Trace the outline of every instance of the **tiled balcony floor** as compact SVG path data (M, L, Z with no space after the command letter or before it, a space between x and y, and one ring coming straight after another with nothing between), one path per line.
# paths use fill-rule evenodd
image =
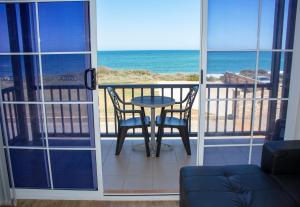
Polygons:
M142 139L134 140L126 140L121 153L118 157L114 155L116 141L103 139L101 142L102 152L102 161L104 184L104 192L113 194L124 193L177 193L179 188L179 171L182 166L195 165L196 161L196 140L191 140L191 148L192 154L191 156L187 156L180 139L163 140L163 143L171 144L173 147L173 151L161 151L161 154L159 158L146 156L144 151L132 151L132 145L143 143ZM206 147L204 154L204 165L218 165L241 164L247 164L249 157L249 147ZM249 140L243 139L227 140L208 140L205 142L211 146L217 144L234 144L249 143ZM261 155L262 146L255 146L253 149L251 162L254 164L259 164Z

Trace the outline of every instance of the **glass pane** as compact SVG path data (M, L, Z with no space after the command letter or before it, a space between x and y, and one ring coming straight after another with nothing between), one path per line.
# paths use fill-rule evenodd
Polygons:
M0 3L0 52L37 52L37 31L35 11L35 3Z
M289 93L290 77L291 73L292 57L292 52L260 52L259 61L259 68L257 80L258 84L257 87L256 98L288 98Z
M295 25L295 14L296 10L297 0L291 0L279 1L277 4L275 0L262 0L262 14L261 19L260 42L260 49L279 49L283 48L288 49L293 49L293 41L289 41L287 45L286 42L287 39L291 40L294 39L294 33L292 32ZM283 31L281 43L281 47L278 46L274 47L273 44L274 28L275 24L279 25L283 22ZM281 6L281 3L283 6L282 8L284 13L283 17L283 21L277 20L276 13L276 5Z
M254 133L258 135L265 136L270 139L272 139L279 140L284 138L284 132L286 115L287 111L288 101L284 100L257 100L256 103L255 117L254 124ZM279 129L281 127L282 130L277 131L274 129ZM280 119L284 120L281 122L277 121Z
M10 149L11 162L14 180L15 187L20 188L50 188L50 181L48 175L47 155L46 150L42 150L20 149Z
M43 128L43 116L42 109L41 105L33 104L3 104L2 120L4 121L2 125L2 131L5 132L10 146L45 146L45 136Z
M242 101L236 100L216 100L212 101L206 101L206 131L205 136L229 136L233 137L246 136L250 136L251 134L252 125L251 121L253 108L253 100L240 100ZM243 92L237 93L243 97Z
M33 102L41 100L40 90L40 86L39 67L38 56L32 55L26 55L22 56L18 55L5 55L0 57L0 84L2 93L2 97L3 101L29 101Z
M62 151L54 150L50 151L51 163L52 170L53 184L55 189L86 189L95 190L97 189L96 166L96 159L94 151Z
M231 146L233 147L205 147L204 150L204 165L209 166L215 166L243 164L248 164L249 155L249 151L250 147L238 147Z
M84 80L84 74L85 70L91 67L90 55L80 55L43 55L42 58L43 75L44 91L45 101L92 101L92 90L86 90Z
M220 90L227 90L227 88L244 87L248 90L253 89L255 80L256 56L256 52L208 52L207 81L207 87L212 89L210 96L210 98L221 98L221 97L225 98L226 93L220 91L219 97L217 95L217 87ZM208 90L207 95L208 99L209 92Z
M80 2L49 2L39 3L40 34L41 40L41 48L42 52L56 52L79 51L90 51L89 10L89 2L85 1Z
M272 49L273 43L274 24L275 10L275 0L262 0L262 5L261 20L260 39L260 48L263 49Z
M94 146L94 136L93 113L93 108L92 104L88 105L84 104L51 104L46 106L47 128L48 133L49 145L55 147L90 147Z
M208 0L208 49L255 49L257 42L257 30L258 8L258 1L238 0Z
M253 146L252 149L251 165L252 164L254 164L260 166L261 164L262 148L264 147L260 146Z

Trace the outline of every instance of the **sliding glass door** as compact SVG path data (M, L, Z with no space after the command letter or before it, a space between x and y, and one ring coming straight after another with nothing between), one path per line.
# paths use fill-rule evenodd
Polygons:
M289 84L291 69L297 0L257 0L253 1L235 0L220 1L216 0L202 0L202 30L201 65L204 71L205 80L201 90L201 114L200 127L199 164L208 165L241 164L260 164L260 159L262 146L265 141L280 138L272 136L276 122L285 123L288 100Z
M11 172L11 186L16 188L17 195L25 195L28 189L60 190L101 191L100 172L96 159L101 159L96 138L99 134L98 119L98 101L95 89L95 73L96 59L95 14L95 0L89 1L44 1L0 2L0 74L1 96L1 122L8 164ZM37 190L37 194L32 196L40 196Z

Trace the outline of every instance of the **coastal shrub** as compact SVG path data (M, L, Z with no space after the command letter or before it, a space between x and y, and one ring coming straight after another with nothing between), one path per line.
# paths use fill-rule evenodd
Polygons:
M197 74L190 74L192 75L187 75L187 76L186 80L189 81L199 81L199 75Z

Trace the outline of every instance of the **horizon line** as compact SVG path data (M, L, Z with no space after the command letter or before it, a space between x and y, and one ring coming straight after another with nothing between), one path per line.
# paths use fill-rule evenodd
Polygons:
M118 51L179 51L177 50L184 51L200 51L200 49L123 49L109 50L105 50L97 49L97 51L105 52Z

